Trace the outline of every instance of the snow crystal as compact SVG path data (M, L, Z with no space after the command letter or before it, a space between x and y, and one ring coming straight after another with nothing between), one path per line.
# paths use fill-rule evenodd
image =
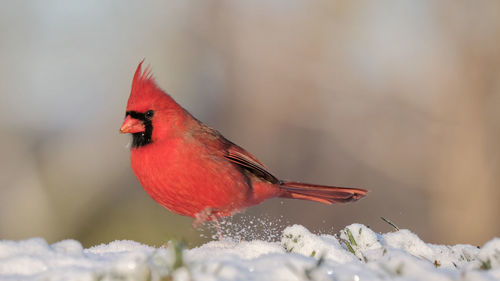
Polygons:
M221 241L211 241L200 247L192 249L186 254L189 256L195 256L198 258L211 258L219 256L235 256L242 259L253 259L265 254L274 253L283 253L284 249L277 243L260 241L260 240L236 242L232 240L225 240Z
M68 239L67 240L63 240L58 242L51 245L51 248L56 252L71 255L81 256L83 253L83 248L79 241Z
M310 232L304 227L300 225L293 225L293 226L286 228L283 233L283 237L281 243L284 248L289 252L298 253L307 256L319 258L321 257L342 263L358 260L354 255L344 250L336 238L330 235L315 235Z
M414 256L425 258L431 260L433 256L433 250L429 246L419 239L419 237L408 230L404 229L396 232L390 233L383 235L384 240L386 245L393 248L403 250L408 253Z

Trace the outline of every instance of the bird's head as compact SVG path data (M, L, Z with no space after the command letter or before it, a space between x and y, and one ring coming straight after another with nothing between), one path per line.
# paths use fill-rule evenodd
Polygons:
M128 133L132 134L132 148L142 147L151 143L157 139L162 137L162 134L168 133L168 128L175 128L175 123L179 121L181 114L184 110L166 93L157 86L148 66L143 73L141 69L143 61L140 62L133 77L132 87L125 114L125 119L120 129L120 133Z

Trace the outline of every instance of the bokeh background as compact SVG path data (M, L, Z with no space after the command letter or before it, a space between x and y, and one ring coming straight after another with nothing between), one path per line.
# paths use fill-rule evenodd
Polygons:
M403 228L410 228L427 242L483 244L487 240L500 235L500 1L309 1L293 0L221 1L95 1L2 1L0 12L0 156L0 239L21 239L40 235L51 242L66 238L78 239L86 246L127 238L158 246L171 238L184 239L191 245L201 244L200 232L191 228L191 219L170 213L158 205L142 190L129 166L129 137L119 134L134 69L143 58L151 65L158 83L193 114L257 156L275 173L283 178L316 183L360 187L372 190L367 198L354 204L328 206L310 202L274 199L249 209L243 216L281 217L285 224L300 223L314 231L337 231L347 224L361 222L380 232L390 231L391 227L379 219L384 216Z

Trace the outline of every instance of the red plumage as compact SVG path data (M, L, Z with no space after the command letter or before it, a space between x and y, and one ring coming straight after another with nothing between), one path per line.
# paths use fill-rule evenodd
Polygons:
M260 161L242 148L234 144L225 138L217 131L197 120L157 86L148 69L141 71L142 61L137 68L133 80L131 93L127 105L127 116L121 128L121 133L131 133L133 137L133 146L131 150L131 164L134 172L142 186L153 199L172 212L193 217L202 214L201 220L230 215L234 212L259 203L268 198L279 197L311 200L329 204L355 201L366 195L367 191L362 189L337 187L282 181L273 176Z

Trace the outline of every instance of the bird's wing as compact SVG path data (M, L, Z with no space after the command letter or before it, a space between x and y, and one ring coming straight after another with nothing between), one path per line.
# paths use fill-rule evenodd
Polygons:
M256 158L252 155L240 147L232 143L227 149L224 157L233 163L250 172L256 176L263 179L276 184L280 182L275 176L268 172L264 165Z
M264 164L259 161L258 159L242 148L228 140L216 130L198 121L197 122L198 130L194 132L197 133L195 138L202 142L205 146L210 147L210 151L223 151L223 157L231 162L235 165L245 170L259 178L275 184L281 183L279 179L278 179L267 170Z

